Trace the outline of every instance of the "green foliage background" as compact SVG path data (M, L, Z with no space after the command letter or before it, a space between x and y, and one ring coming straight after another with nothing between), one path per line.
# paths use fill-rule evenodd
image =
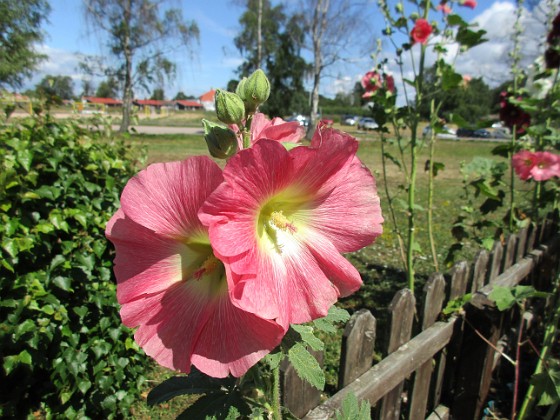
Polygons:
M21 418L35 412L48 416L107 418L122 417L139 394L147 361L133 340L130 331L121 325L112 270L112 250L104 236L105 224L119 206L119 193L128 179L136 172L136 161L131 149L122 142L104 140L101 135L85 131L74 123L55 122L48 117L32 119L0 127L0 214L2 230L0 277L0 355L3 367L0 371L0 417Z

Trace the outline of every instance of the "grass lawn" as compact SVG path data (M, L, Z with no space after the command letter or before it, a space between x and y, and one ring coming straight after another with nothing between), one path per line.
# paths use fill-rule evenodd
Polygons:
M383 210L386 221L383 234L374 244L348 256L360 272L364 281L364 287L353 296L341 301L341 305L350 311L362 308L370 308L378 320L378 325L383 322L385 311L396 291L406 286L404 274L399 256L398 243L386 208L387 200L383 183L381 157L381 143L376 133L357 132L353 127L342 127L360 140L358 156L376 177ZM491 152L497 143L485 140L475 141L438 140L435 160L445 164L445 169L438 174L435 180L434 217L435 240L437 245L438 257L442 263L448 249L454 240L450 232L454 221L463 203L463 178L460 171L461 164L470 162L474 157L481 156L505 161L505 158L493 157ZM190 155L208 155L204 139L199 135L132 135L129 140L135 145L147 147L149 163L184 159ZM427 212L420 209L417 233L422 251L417 255L417 269L420 286L428 275L434 271L429 250L426 227ZM327 376L327 391L336 385L339 348L339 336L327 342L328 353L325 361ZM423 208L427 208L428 181L428 172L423 169L428 156L428 147L421 149L418 159L419 167L417 201ZM403 174L395 164L389 162L387 179L389 191L394 195L397 190L399 199L406 200L405 180ZM157 409L138 408L138 417L165 418L156 413L165 412L169 415L169 405ZM397 216L402 230L405 230L406 212L404 207L398 209ZM179 413L185 403L173 402L171 412ZM156 383L161 382L162 374L158 369L154 369L154 378ZM387 151L396 157L399 153L395 146L389 145ZM467 247L465 256L469 257L477 250L473 247ZM441 271L447 271L447 267L440 268Z

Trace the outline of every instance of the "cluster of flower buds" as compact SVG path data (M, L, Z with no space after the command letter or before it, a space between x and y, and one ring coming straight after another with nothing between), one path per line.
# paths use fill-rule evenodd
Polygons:
M249 116L255 113L260 105L266 101L270 94L270 82L262 70L258 69L250 77L242 79L239 83L235 93L218 89L215 96L215 105L217 117L222 123L239 128L244 126ZM227 159L234 155L239 149L238 133L230 128L203 119L204 133L204 137L211 155L216 158Z

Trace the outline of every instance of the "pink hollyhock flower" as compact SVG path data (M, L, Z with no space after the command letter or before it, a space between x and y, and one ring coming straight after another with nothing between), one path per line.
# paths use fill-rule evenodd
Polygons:
M410 34L412 39L413 43L417 43L426 44L431 33L433 29L431 24L427 20L422 18L418 18L415 23L415 25Z
M303 323L326 315L329 308L341 296L346 296L358 289L362 283L359 272L340 254L357 250L371 243L382 231L382 216L374 178L356 156L358 144L355 139L334 129L325 128L316 130L310 147L299 147L288 151L277 142L261 140L252 148L241 151L229 160L224 170L225 182L216 189L201 208L198 216L208 228L211 241L217 251L231 266L234 281L232 295L237 306L266 318L273 319L285 327L292 323Z
M197 212L206 198L223 180L220 168L208 157L191 157L184 161L151 165L129 181L121 196L121 209L109 220L105 235L115 244L116 254L114 270L117 278L117 298L122 307L120 312L124 324L131 328L137 327L135 339L145 352L163 366L188 373L193 365L203 372L213 377L240 376L278 345L284 334L284 329L274 322L245 311L234 305L230 297L227 275L229 270L213 251L206 229L197 217Z
M373 70L366 73L362 78L361 82L362 86L365 90L365 93L361 96L364 98L368 98L374 96L377 91L382 88L385 88L388 92L393 93L395 92L395 84L393 76L386 74L381 75L380 73L375 70Z
M545 181L553 177L560 177L560 156L549 152L532 152L524 150L515 154L512 158L512 163L515 171L521 180L527 180L532 178L537 181Z
M462 6L471 7L469 8L474 9L477 5L477 1L475 0L463 0L461 3Z
M515 171L521 180L527 180L531 178L531 172L532 168L536 165L536 159L534 153L527 150L523 150L512 156L512 164Z
M304 127L297 121L287 122L278 117L269 120L265 114L258 112L254 114L251 125L251 145L262 139L266 139L289 143L298 143L305 137L306 131ZM241 133L237 125L232 125L231 128L238 134L239 148L243 148Z
M448 5L446 0L442 0L438 6L436 8L437 10L441 10L443 14L450 14L452 11L451 7Z
M549 152L543 151L533 153L535 156L535 164L531 171L531 177L537 181L545 181L551 178L560 176L560 156L554 154Z

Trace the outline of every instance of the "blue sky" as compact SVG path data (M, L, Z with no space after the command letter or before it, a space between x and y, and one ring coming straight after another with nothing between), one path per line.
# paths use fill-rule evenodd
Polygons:
M196 20L200 30L200 43L194 47L194 55L181 54L171 58L178 64L177 78L174 82L165 86L166 96L173 97L178 90L197 96L212 88L224 88L229 80L235 78L235 70L242 60L232 41L239 30L238 20L244 9L230 0L182 0L176 2L176 6L182 7L184 18ZM39 49L49 56L49 60L42 64L35 76L27 85L32 86L46 74L70 75L74 78L76 94L81 90L76 53L102 55L99 37L88 29L84 22L81 0L50 0L52 10L46 30L48 35ZM477 48L456 60L458 70L474 77L482 76L491 84L497 84L508 76L508 67L504 65L511 47L511 36L514 18L514 0L479 0L477 8L473 10L463 7L458 10L465 20L478 22L480 26L488 31L489 42ZM361 75L372 67L373 62L363 50L356 49L353 64L344 64L331 71L331 76L322 81L322 93L331 96L337 91L351 88ZM543 29L537 16L538 10L526 13L525 25L528 38L542 39ZM375 48L374 35L380 36L379 32L384 25L375 0L369 0L372 26L380 30L372 30L371 49ZM536 52L536 41L524 43L532 61ZM390 60L388 67L389 71L397 72ZM150 95L145 92L138 92L138 97ZM387 56L391 57L393 51L387 50Z

